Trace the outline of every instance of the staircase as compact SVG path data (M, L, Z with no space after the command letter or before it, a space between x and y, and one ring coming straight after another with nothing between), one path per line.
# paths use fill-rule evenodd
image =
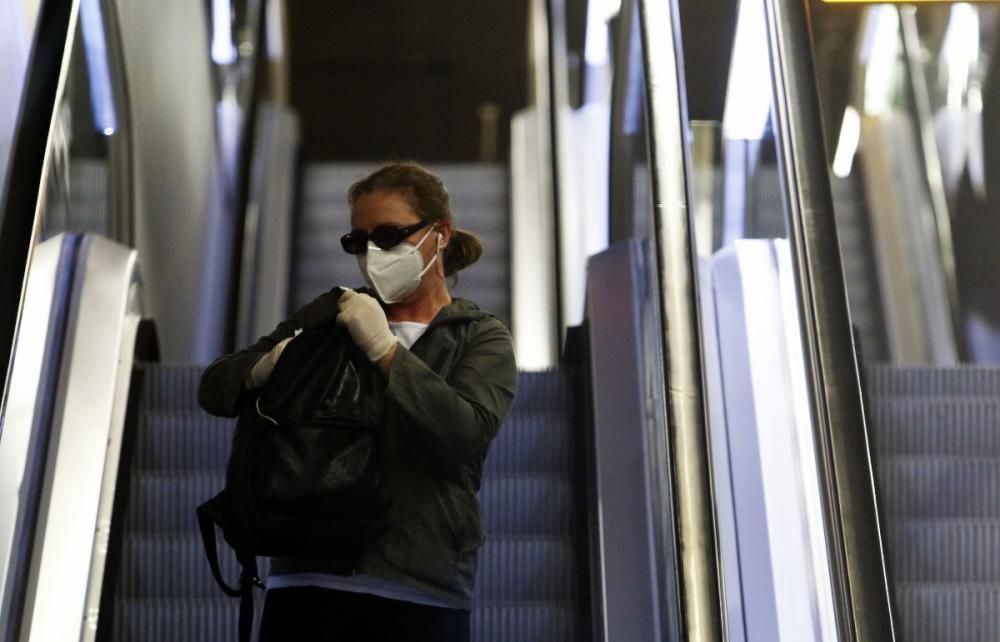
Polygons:
M223 596L209 573L196 525L194 508L222 488L233 422L209 416L198 408L195 395L202 367L141 365L144 383L130 482L131 489L123 525L123 545L116 582L113 629L101 631L101 638L124 642L217 642L237 639L238 601ZM487 460L480 496L487 541L480 553L476 606L471 620L475 642L574 642L579 639L573 473L569 380L563 372L521 374L515 408L503 426ZM224 575L235 582L239 572L231 556L223 556Z
M115 589L113 632L102 631L103 638L124 642L216 642L237 639L238 602L223 595L210 575L197 529L194 508L222 488L234 422L206 415L196 404L196 391L202 367L142 365L144 381L127 512L123 519L123 548ZM501 429L486 460L480 498L487 540L480 552L472 630L474 642L577 642L588 624L577 593L583 581L576 538L576 498L570 377L563 371L541 373L521 373L515 406ZM362 165L317 165L306 168L302 212L297 227L294 305L299 305L335 285L360 283L355 259L341 251L338 238L348 227L347 186L374 168ZM486 249L482 260L461 276L454 295L465 295L503 318L509 318L509 301L506 176L503 167L486 165L436 167L451 192L452 207L459 225L481 235ZM224 575L235 582L239 572L231 556L224 556Z
M578 592L580 581L575 542L574 449L571 415L569 377L564 373L554 371L545 373L520 373L517 400L488 455L480 494L486 542L480 553L476 592L477 603L472 616L473 642L578 642L582 633Z
M197 404L196 393L202 367L141 365L143 387L130 476L127 510L124 516L121 554L114 590L113 630L100 632L99 638L116 642L220 642L238 639L238 601L225 596L212 578L203 549L194 512L195 507L222 489L232 433L232 421L207 415ZM234 584L239 576L238 567L231 555L222 555L223 575ZM263 599L254 600L258 611ZM102 618L102 629L108 622Z
M920 368L875 366L866 369L869 410L875 436L877 470L900 631L896 638L902 642L995 642L1000 639L1000 367Z

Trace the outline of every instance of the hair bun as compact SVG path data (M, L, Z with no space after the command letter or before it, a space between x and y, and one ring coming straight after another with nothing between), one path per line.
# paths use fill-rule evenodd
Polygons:
M481 241L474 233L454 227L450 241L444 251L443 258L445 275L450 276L478 261L482 254L483 249Z

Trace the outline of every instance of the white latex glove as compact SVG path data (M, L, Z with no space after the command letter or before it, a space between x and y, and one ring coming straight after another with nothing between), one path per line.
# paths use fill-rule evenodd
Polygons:
M390 330L386 316L379 303L371 296L345 288L338 302L340 312L336 320L338 324L347 328L353 340L372 362L376 362L389 352L398 340Z
M265 355L256 362L250 372L247 376L245 382L246 386L251 389L257 389L263 387L269 378L270 374L286 346L294 337L288 337L278 343Z

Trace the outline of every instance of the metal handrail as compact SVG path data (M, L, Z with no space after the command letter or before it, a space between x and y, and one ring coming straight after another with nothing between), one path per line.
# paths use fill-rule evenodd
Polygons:
M952 336L958 353L963 351L960 329L962 327L957 280L956 262L951 222L937 145L929 94L920 59L920 42L915 7L898 7L901 41L909 80L906 84L909 90L908 94L916 120L915 126L920 152L922 176L930 198L930 212L933 219L926 226L933 230L936 248L940 262L951 323Z
M640 45L638 34L638 18L632 1L622 2L617 22L617 41L615 46L614 67L612 82L610 159L609 164L609 241L614 242L629 239L635 236L635 227L632 215L634 208L632 175L614 171L614 167L632 167L635 161L630 138L635 132L628 131L627 123L632 122L637 101L630 91L641 84L634 79L639 72L637 61L640 57L637 49Z
M790 237L803 331L803 350L809 379L811 412L814 418L830 556L839 639L862 642L891 642L895 637L884 548L876 496L871 445L862 402L862 396L822 132L822 123L811 48L808 10L803 0L764 0L774 87L774 119L780 147L779 157L788 199Z
M677 1L639 0L639 29L644 62L650 166L658 263L659 293L666 372L668 435L673 478L681 604L681 639L708 642L725 640L720 574L704 382L704 367L697 280L697 256L691 225L689 177L690 162L686 136L688 121Z
M64 90L79 8L79 1L44 0L39 7L35 35L27 67L18 123L11 151L6 192L0 205L0 391L6 391L12 351L22 307L28 265L32 247L38 234L40 209L52 164L51 134L58 114L56 109ZM0 400L0 415L5 403Z
M131 107L129 99L129 90L118 4L112 0L100 0L114 103L117 116L117 129L109 142L109 175L111 182L109 186L111 219L109 228L113 239L129 247L135 247L135 191Z

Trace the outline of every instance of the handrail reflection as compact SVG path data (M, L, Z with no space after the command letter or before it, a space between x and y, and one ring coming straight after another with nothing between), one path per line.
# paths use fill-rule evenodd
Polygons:
M666 375L667 414L674 501L679 562L682 639L708 642L725 639L718 550L704 390L704 365L697 283L697 260L689 210L688 173L690 165L687 137L688 118L681 57L679 11L676 0L667 3L639 0L639 30L644 57L647 122L650 140L650 170L657 255Z
M880 520L875 491L871 446L864 413L827 163L822 137L822 124L813 63L807 5L799 0L764 0L774 81L774 120L782 148L779 154L788 200L790 235L803 330L803 347L822 478L839 635L843 641L891 642L895 636Z

